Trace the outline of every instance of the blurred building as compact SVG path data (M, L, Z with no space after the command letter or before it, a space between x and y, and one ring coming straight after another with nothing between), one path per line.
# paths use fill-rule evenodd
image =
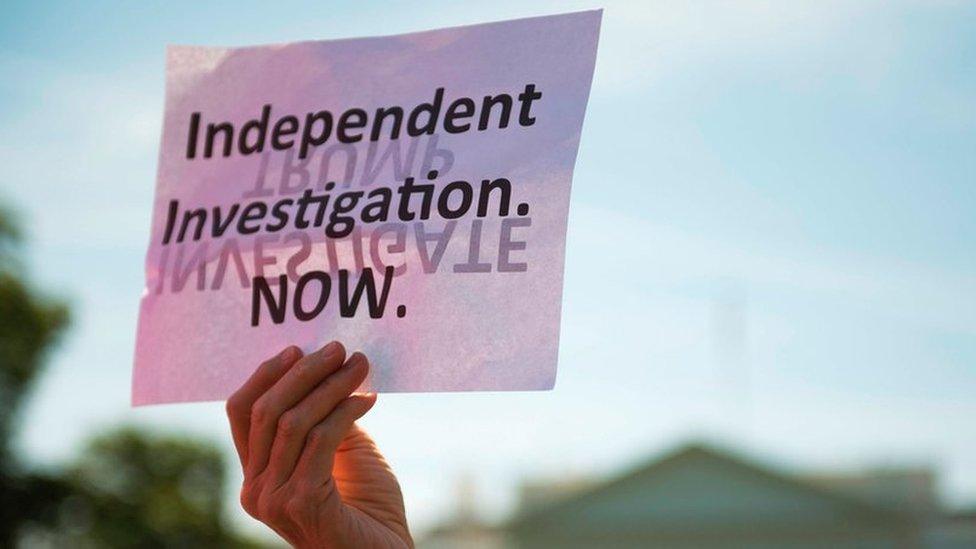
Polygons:
M418 546L486 549L507 548L720 548L744 547L755 548L976 548L976 513L946 513L938 499L934 474L928 470L895 469L846 475L797 476L784 474L709 446L690 444L611 481L591 485L577 479L567 483L526 484L522 491L522 505L514 517L501 525L483 524L467 514L463 521L449 521L431 532Z

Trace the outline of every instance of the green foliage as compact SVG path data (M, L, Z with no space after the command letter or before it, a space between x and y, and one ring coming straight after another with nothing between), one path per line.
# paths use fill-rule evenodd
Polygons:
M23 400L42 369L45 353L63 332L68 323L68 312L64 304L48 300L36 294L23 281L19 253L20 236L12 216L0 209L0 400L3 404L0 408L0 463L9 463L11 458L9 445L15 420Z
M15 260L16 250L20 242L21 235L14 214L8 210L0 207L0 269L8 269L11 261Z
M67 308L63 304L48 300L38 295L25 283L20 255L20 233L13 216L4 210L0 210L0 547L8 547L12 545L19 531L32 524L52 521L57 503L70 493L70 489L63 479L30 474L23 472L11 449L17 417L26 396L43 367L45 355L63 332L68 322Z
M38 474L21 465L11 446L22 405L43 368L46 356L67 328L69 317L67 306L39 295L28 282L21 259L22 244L17 224L11 215L0 208L0 547L118 547L123 548L246 547L252 545L223 526L225 467L220 453L211 444L181 437L153 436L129 427L94 438L71 467L53 474Z
M180 548L189 547L250 547L254 545L231 533L223 524L225 469L221 454L212 445L182 437L149 435L133 428L125 428L94 438L66 475L71 494L63 500L54 523L48 527L31 532L31 544L59 547Z
M62 304L45 300L37 296L13 273L0 269L0 400L3 404L0 408L0 460L10 460L9 446L15 421L23 399L28 393L42 368L46 352L63 332L68 322L67 308Z

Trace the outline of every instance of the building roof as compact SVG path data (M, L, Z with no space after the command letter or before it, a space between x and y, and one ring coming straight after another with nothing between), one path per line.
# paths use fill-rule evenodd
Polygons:
M904 529L912 527L915 517L809 483L707 445L695 443L684 446L616 478L550 504L527 510L513 518L508 527L510 532L558 530L565 534L577 531L592 534L602 532L666 535L684 536L687 532L702 533L743 532L752 529L824 532L833 529L847 531L863 529Z

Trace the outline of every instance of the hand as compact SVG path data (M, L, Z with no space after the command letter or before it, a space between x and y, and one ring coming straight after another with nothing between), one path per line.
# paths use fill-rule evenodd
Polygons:
M375 405L376 394L352 394L367 376L369 365L365 356L357 351L346 360L345 348L336 341L306 356L296 347L290 347L263 363L227 402L227 411L235 444L244 471L241 504L250 515L269 526L296 548L413 548L413 543L406 522L402 495L395 476L369 436L353 423Z

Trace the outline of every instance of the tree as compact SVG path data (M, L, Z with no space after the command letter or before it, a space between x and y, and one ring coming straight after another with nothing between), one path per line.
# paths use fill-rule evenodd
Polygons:
M20 236L14 217L8 212L0 210L0 404L0 506L0 547L11 547L21 527L36 522L51 522L57 504L70 490L63 480L26 473L12 452L11 445L18 414L22 407L24 397L28 394L43 366L46 354L64 331L68 323L68 312L64 304L41 297L24 282L23 267L20 255Z
M16 221L10 213L0 210L0 548L19 545L59 547L244 547L253 545L224 526L225 465L219 452L211 443L178 436L155 436L129 426L91 439L83 453L65 471L41 475L23 466L11 447L23 402L42 371L47 356L68 326L68 309L63 303L43 297L30 286L21 257L22 242Z
M182 547L246 547L254 545L228 531L224 524L225 466L220 452L211 444L179 436L153 436L128 426L92 439L82 455L67 473L74 492L60 517L56 533L48 532L49 545L58 547L77 546L150 548Z
M68 322L67 308L61 303L48 300L38 295L23 281L22 266L18 252L19 235L11 215L0 210L0 400L3 404L0 408L0 463L10 464L10 443L13 430L22 402L41 370L46 353L63 332Z

